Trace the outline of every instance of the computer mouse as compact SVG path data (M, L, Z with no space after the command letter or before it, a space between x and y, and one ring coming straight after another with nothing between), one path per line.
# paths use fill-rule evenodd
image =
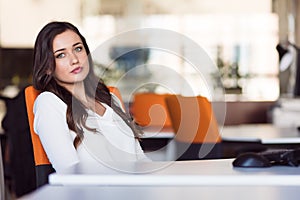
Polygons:
M234 167L255 168L270 167L271 167L271 164L269 160L263 156L256 153L250 152L246 152L248 153L245 153L238 155L234 161L232 163Z

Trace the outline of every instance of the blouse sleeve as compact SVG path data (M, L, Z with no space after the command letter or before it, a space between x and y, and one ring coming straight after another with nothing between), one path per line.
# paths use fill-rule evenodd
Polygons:
M134 149L135 147L137 161L152 161L151 159L147 157L142 149L138 140L136 138L135 142L135 146ZM122 112L127 112L124 109L121 101L115 94L111 93L113 101L117 103L119 107L124 111Z
M34 106L34 131L38 134L49 160L57 173L64 169L74 164L79 162L77 152L73 144L74 136L68 127L66 119L66 111L67 107L65 103L55 95L49 92L44 92L39 95L35 101Z
M138 140L136 140L135 143L135 148L137 157L137 161L149 162L152 161L149 157L145 155L144 151L142 149Z

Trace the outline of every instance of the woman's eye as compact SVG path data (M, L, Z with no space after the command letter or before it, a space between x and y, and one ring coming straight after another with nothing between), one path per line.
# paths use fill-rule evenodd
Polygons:
M58 54L54 57L59 58L64 58L65 56L65 54L63 53L59 53L61 54Z
M78 52L82 51L82 47L77 47L76 46L75 51Z

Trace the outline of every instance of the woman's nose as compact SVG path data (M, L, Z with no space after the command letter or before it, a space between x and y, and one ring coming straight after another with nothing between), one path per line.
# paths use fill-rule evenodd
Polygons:
M77 55L75 53L71 53L70 60L71 60L71 64L77 64L79 61Z

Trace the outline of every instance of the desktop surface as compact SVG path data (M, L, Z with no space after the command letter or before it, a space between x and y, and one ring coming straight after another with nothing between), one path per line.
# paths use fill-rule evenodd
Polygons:
M221 129L221 133L223 141L237 141L244 142L259 141L263 144L300 144L300 131L295 127L279 127L272 124L242 124L244 125L225 126Z
M226 126L220 127L220 133L223 141L228 141L251 142L261 142L264 144L279 144L300 143L300 131L295 127L279 127L272 124L244 124L238 125ZM175 135L173 129L169 128L151 127L146 127L142 130L144 130L144 134L143 138L160 138L173 139Z
M49 183L53 185L103 185L144 186L201 186L218 185L222 186L233 185L245 185L249 186L266 185L296 185L300 186L300 167L280 166L275 166L268 168L236 168L232 166L233 159L220 159L216 160L203 160L187 161L165 162L126 163L117 163L108 167L102 167L91 165L78 164L70 168L64 173L54 173L49 176Z
M240 153L251 151L263 151L269 148L291 149L300 148L300 131L295 127L281 127L270 124L243 124L241 125L236 125L220 127L220 132L222 139L222 144L224 153L223 158L234 158ZM176 151L177 146L174 132L171 128L149 127L144 127L144 135L141 144L145 151L152 152L150 158L161 161L166 160L174 160L177 158ZM191 159L197 159L200 157L192 153Z
M287 200L285 199L294 200L299 199L299 187L291 186L241 186L237 185L233 186L191 186L187 187L171 186L105 186L101 187L97 186L55 186L47 185L30 194L22 197L18 200L50 200L54 199L73 200L81 200L104 199L115 200L120 199L141 200L139 199L148 200L182 200L186 199L191 200L207 199L214 200L242 200Z

